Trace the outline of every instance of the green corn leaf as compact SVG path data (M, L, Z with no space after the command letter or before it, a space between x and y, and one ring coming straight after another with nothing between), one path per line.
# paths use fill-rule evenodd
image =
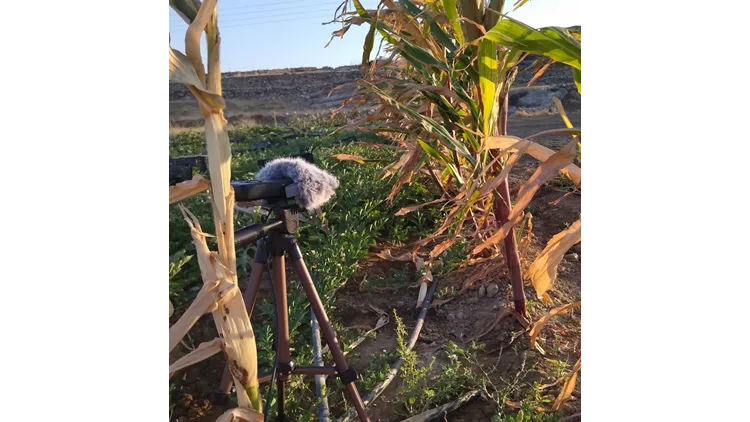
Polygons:
M354 6L360 17L369 19L369 15L359 0L353 0Z
M581 92L581 70L579 69L575 69L574 67L573 72L574 79L579 95Z
M403 52L407 54L420 63L436 67L449 72L448 66L443 62L434 57L429 51L421 47L412 44L408 42L403 38L399 44Z
M581 70L581 55L580 42L572 36L563 28L544 28L537 30L512 18L504 17L501 21L485 34L484 38L509 47L520 49L524 51L549 57L559 62L567 64L577 69Z
M379 7L376 13L375 21L370 24L370 28L365 38L365 41L363 49L362 62L362 73L364 78L367 72L368 64L370 60L370 55L374 45L374 41L375 31L377 27L378 17L380 11Z
M420 139L417 139L418 143L422 146L423 150L431 157L446 164L447 168L460 184L464 183L463 179L460 175L452 159L447 157L441 153L435 148L429 144Z
M491 129L496 119L497 111L497 103L496 99L498 78L499 80L497 53L496 43L485 38L480 41L478 52L479 68L479 82L482 101L483 115L483 133L485 137L491 136Z
M455 33L455 36L459 43L459 45L463 45L465 41L459 18L456 4L456 0L443 0L443 6L447 17L451 23Z
M447 129L431 118L421 115L409 107L395 100L383 91L372 84L368 84L373 92L413 120L420 123L425 130L440 140L450 149L452 149L465 158L474 166L475 160L473 156L469 151L465 145L451 136Z
M422 147L427 154L433 158L446 164L450 164L451 160L431 145L420 139L417 139L418 142Z
M423 10L421 9L409 0L400 0L400 4L404 5L407 11L411 13L415 18L418 17L427 20L430 25L430 30L437 40L446 48L451 52L455 51L456 47L454 43L442 29L428 13L423 13Z

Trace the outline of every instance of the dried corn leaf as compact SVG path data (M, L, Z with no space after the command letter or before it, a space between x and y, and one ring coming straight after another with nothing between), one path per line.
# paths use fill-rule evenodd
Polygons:
M354 161L360 164L365 164L365 162L366 158L358 155L342 154L334 154L332 157L337 159L341 161Z
M220 416L217 420L217 422L263 422L264 419L262 414L255 410L248 408L242 407L240 408L235 408L228 410Z
M563 168L570 164L575 157L576 140L572 140L559 151L553 154L543 162L539 166L532 176L522 185L517 196L516 201L508 217L508 222L502 226L499 230L479 245L473 249L472 255L476 255L485 249L497 243L506 237L514 225L520 221L523 215L523 211L529 203L540 186Z
M394 261L409 262L413 261L413 254L408 252L398 256L393 256L391 250L388 249L381 252L373 254L385 260Z
M581 367L581 359L579 359L572 369L571 373L565 383L560 393L552 406L552 410L556 411L560 409L563 403L569 399L574 391L577 378L577 374Z
M425 203L401 208L394 216L401 216L418 210L425 207L437 204L443 202L447 201L447 199L441 198L436 200Z
M370 147L374 148L385 149L392 149L399 150L402 148L401 147L393 145L382 144L378 144L366 142L356 142L356 144Z
M579 219L568 228L553 236L544 249L536 258L529 268L527 274L539 297L543 297L552 286L557 276L557 267L567 250L577 243L581 241L581 220Z
M206 77L201 55L200 44L202 33L211 20L211 16L215 11L217 0L204 0L194 20L188 27L185 36L185 52L188 59L191 63L201 81L205 81Z
M431 251L429 256L431 260L437 257L454 244L455 244L458 239L454 237L441 243L438 245Z
M576 307L581 306L581 301L567 304L553 309L546 314L534 324L529 334L530 336L530 341L531 349L535 348L536 340L541 330L548 321L553 317L557 315L566 313Z
M200 175L196 175L190 180L181 182L169 187L169 201L170 205L193 196L210 188L210 182Z
M401 174L396 182L386 200L390 203L400 190L401 185L410 182L413 171L417 165L424 149L418 144L417 146L411 153L408 159L401 169Z
M222 110L225 106L225 100L220 96L206 90L204 82L199 78L187 57L178 51L169 47L169 81L173 83L181 83L186 85L202 107L211 110Z
M222 304L212 311L213 318L219 332L219 336L224 342L224 347L229 365L230 372L237 388L239 407L258 407L252 404L246 390L252 389L257 392L258 383L257 376L257 367L256 342L244 302L241 295L233 294L222 301L223 293L219 290L217 295ZM196 246L196 254L204 283L208 284L218 281L223 285L231 286L230 292L234 293L239 290L236 283L236 275L217 259L219 255L209 250L198 220L184 206L180 205L183 214L190 227L194 245ZM233 194L228 197L233 201Z
M516 150L522 148L528 144L529 145L527 154L540 161L545 161L556 152L537 143L512 136L498 136L488 138L484 146L484 150L493 149L504 149L511 148ZM565 166L562 172L568 177L576 183L580 183L581 179L581 168L573 164ZM580 130L573 130L571 129L564 133L580 133ZM563 130L556 130L555 133L565 131ZM541 136L540 133L535 136ZM545 131L547 134L549 131Z
M184 368L204 360L214 355L222 350L222 344L220 338L216 338L208 342L203 342L194 350L171 364L169 368L170 378L177 371Z
M218 293L220 289L224 289L223 297L227 297L237 292L233 285L222 284L218 279L210 283L204 283L197 296L186 311L173 326L169 329L169 351L171 352L202 315L215 309L218 303Z
M483 185L480 190L477 199L477 201L483 198L500 186L507 176L512 168L529 148L531 144L527 144L522 146L512 154L499 174L495 177Z
M550 65L551 65L556 62L550 58L540 69L538 69L531 79L529 81L526 86L530 86L546 72ZM552 98L556 99L558 98L554 97Z
M530 202L533 196L543 183L550 179L562 169L571 164L576 156L576 149L577 143L575 140L571 140L559 151L555 153L543 162L542 162L534 173L520 188L513 208L509 216L509 220L515 219Z

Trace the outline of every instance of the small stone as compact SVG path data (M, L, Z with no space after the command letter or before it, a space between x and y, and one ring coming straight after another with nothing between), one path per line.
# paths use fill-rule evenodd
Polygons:
M579 256L577 253L573 252L566 255L566 258L569 260L573 261L577 261L579 260Z
M448 321L452 321L456 319L456 317L453 313L449 313L448 315L447 313L447 319Z
M479 287L478 292L478 296L480 297L484 297L486 293L486 287L483 285Z
M460 311L456 313L455 317L460 320L462 320L464 319L464 315L463 312Z
M486 291L488 297L493 297L498 293L499 289L498 285L494 283L492 283L487 286Z
M467 303L472 304L478 303L479 299L478 297L470 297L469 299L468 297Z
M399 308L404 307L405 303L404 301L398 301L396 304L397 307Z

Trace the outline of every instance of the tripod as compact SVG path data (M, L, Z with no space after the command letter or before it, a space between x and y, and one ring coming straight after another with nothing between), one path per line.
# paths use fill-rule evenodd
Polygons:
M302 257L302 253L293 234L297 231L299 224L298 207L287 200L291 181L277 182L246 182L234 185L236 197L244 200L263 199L274 215L265 222L243 228L235 232L235 243L239 246L245 246L256 240L257 247L249 278L249 282L244 297L249 316L252 315L262 276L266 268L267 256L271 257L270 273L276 313L276 363L274 373L259 376L259 383L277 381L277 421L284 421L285 383L291 379L291 375L337 375L345 385L361 421L370 421L364 410L364 405L354 383L358 377L354 369L348 366L346 359L337 341L336 335L325 311L321 300ZM296 366L291 359L289 325L287 303L287 289L285 263L285 254L289 257L294 267L312 310L319 324L324 339L332 353L335 366ZM214 394L214 401L226 401L231 390L232 378L227 365L218 390Z

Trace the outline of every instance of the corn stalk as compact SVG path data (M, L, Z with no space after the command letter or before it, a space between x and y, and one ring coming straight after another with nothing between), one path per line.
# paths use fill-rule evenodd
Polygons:
M234 193L230 185L231 169L231 152L223 110L226 106L222 96L220 62L220 39L217 21L217 0L170 0L170 5L189 25L185 37L185 54L169 47L170 83L184 83L197 100L205 120L205 131L210 181L207 185L198 180L191 185L186 185L180 195L170 195L170 204L173 198L181 200L192 194L199 193L209 186L213 213L217 251L209 251L204 233L197 219L185 208L180 205L191 232L204 284L201 294L175 325L170 328L170 351L203 312L211 312L219 334L219 339L212 347L220 347L226 356L237 391L240 413L257 418L261 410L257 373L257 354L255 338L246 308L237 284L237 274L234 244ZM207 39L207 71L204 66L200 51L200 39L204 31ZM194 363L204 357L208 349L204 348L201 355L197 355L188 361Z
M506 132L508 94L522 59L527 54L539 55L550 63L556 61L571 66L573 79L580 90L580 34L556 27L535 29L502 14L504 1L448 0L426 2L410 0L382 0L376 10L366 10L358 0L345 1L336 20L343 26L333 36L342 36L353 25L371 25L364 45L363 70L367 65L373 45L370 34L377 30L387 45L384 50L389 56L359 79L357 104L376 105L375 111L365 118L352 122L345 129L356 128L363 131L389 132L406 150L400 160L387 168L388 172L397 176L389 200L425 166L445 193L447 200L441 204L448 214L439 230L417 243L418 248L433 244L439 239L443 241L432 248L430 259L436 258L463 236L476 242L469 258L484 258L498 256L504 252L514 294L515 309L522 315L526 314L522 272L516 245L515 227L524 217L523 210L541 185L559 172L580 180L580 168L574 165L575 149L581 143L574 143L557 152L549 150L534 142L511 137ZM524 152L542 161L536 173L523 184L514 202L509 194L507 175ZM558 260L547 259L535 267L531 283L547 274L545 282L550 285ZM494 218L488 218L478 210L492 211ZM555 255L566 246L567 242L555 249Z

